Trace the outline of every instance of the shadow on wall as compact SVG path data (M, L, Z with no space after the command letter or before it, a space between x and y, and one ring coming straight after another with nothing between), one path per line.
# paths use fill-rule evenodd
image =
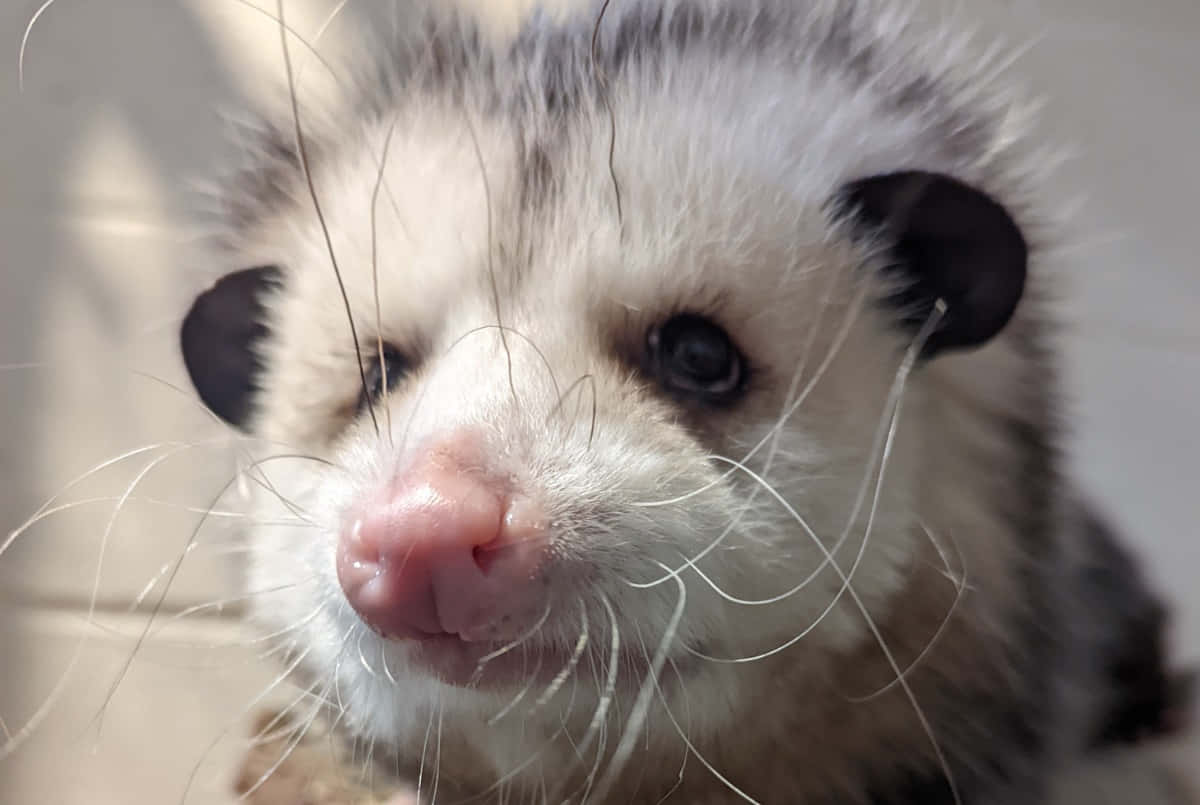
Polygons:
M191 399L187 384L176 353L177 325L200 276L211 275L215 267L202 265L197 239L188 228L199 201L190 180L208 178L230 153L229 130L220 113L252 106L254 88L267 84L262 60L278 57L278 35L270 18L239 0L108 0L98 3L62 2L47 8L32 31L25 59L24 92L18 86L18 44L42 0L0 2L0 264L0 525L0 542L73 478L121 453L166 441L211 439L222 433ZM99 544L116 500L157 451L149 451L69 491L66 502L93 496L109 499L51 516L21 536L0 560L0 690L0 747L26 723L65 669L35 662L44 646L21 614L39 609L74 612L82 631L97 572ZM99 610L121 613L179 552L197 516L177 510L129 505L113 531L96 591ZM216 445L182 452L156 469L138 495L180 498L184 505L202 506L230 475L230 459ZM227 588L210 566L172 585L166 611L221 597ZM288 0L289 21L307 33L337 5L336 0ZM0 762L0 802L16 802L17 778L42 764L20 753ZM81 737L95 712L71 714L73 734ZM350 4L337 26L349 25L358 11Z

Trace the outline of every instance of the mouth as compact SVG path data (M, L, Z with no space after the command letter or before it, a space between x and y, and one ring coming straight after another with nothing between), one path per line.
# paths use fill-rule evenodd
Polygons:
M568 651L559 646L536 642L532 639L521 642L488 642L466 641L455 635L446 634L430 636L410 643L409 657L412 664L447 685L493 690L534 683L550 684L559 674L577 672L582 665L588 665L579 652Z
M605 685L610 678L615 685L641 684L650 668L650 661L644 654L622 648L613 656L608 645L591 647L581 640L572 646L557 642L547 643L531 638L521 642L468 642L454 635L438 635L410 642L409 659L415 669L422 670L447 685L485 690L506 690L533 685L547 687L582 679L591 684ZM684 673L690 664L684 657L676 657L663 676L672 676L677 672Z

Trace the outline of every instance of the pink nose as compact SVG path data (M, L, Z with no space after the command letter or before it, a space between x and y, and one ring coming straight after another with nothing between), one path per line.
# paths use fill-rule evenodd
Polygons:
M368 625L385 636L398 639L418 639L451 634L467 641L511 639L538 617L545 605L545 590L538 573L547 545L545 524L539 510L531 502L509 499L476 473L467 472L451 452L434 451L400 478L382 499L368 501L340 539L337 573L348 602Z

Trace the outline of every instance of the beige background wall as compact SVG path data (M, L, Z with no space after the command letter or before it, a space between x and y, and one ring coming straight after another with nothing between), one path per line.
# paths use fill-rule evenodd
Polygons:
M16 67L21 32L41 0L0 1L0 364L47 362L48 366L0 371L0 539L75 476L120 452L176 440L214 440L221 434L183 394L129 371L131 366L183 384L175 352L175 326L191 288L177 277L198 259L184 204L184 178L203 175L224 152L216 109L251 102L280 64L277 32L270 20L237 0L63 0L48 9L29 39L25 93L18 93ZM1086 194L1088 235L1074 254L1077 285L1067 310L1076 324L1069 339L1070 376L1081 433L1072 458L1082 480L1133 536L1181 610L1178 639L1187 655L1200 660L1200 425L1200 260L1196 246L1200 127L1200 4L1192 0L965 0L971 14L1020 41L1042 36L1013 69L1051 97L1047 117L1081 155L1067 173L1074 189ZM206 528L167 596L159 622L172 626L141 649L99 723L96 718L163 585L160 579L134 614L129 605L181 554L197 516L179 506L205 507L230 467L215 443L171 454L169 446L146 452L68 492L64 501L109 497L51 517L27 532L0 560L0 741L27 722L69 666L75 670L56 708L27 745L0 764L0 804L106 805L177 802L197 768L188 803L221 803L241 710L276 674L216 609L191 610L232 596L224 524ZM310 38L336 3L331 0L289 0L289 20ZM114 503L148 460L165 457L102 540ZM321 46L335 54L348 27L334 23ZM378 0L351 0L345 16L386 5ZM98 626L85 624L94 589ZM322 71L310 61L304 75L317 79ZM101 541L107 549L95 588Z

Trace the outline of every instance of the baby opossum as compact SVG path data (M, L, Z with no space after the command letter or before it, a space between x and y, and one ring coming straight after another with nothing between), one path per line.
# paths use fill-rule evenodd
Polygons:
M248 491L249 589L257 622L289 652L289 666L335 723L428 801L861 803L865 805L1058 802L1070 770L1106 764L1123 745L1185 727L1174 718L1184 703L1160 642L1164 612L1117 541L1081 503L1063 474L1051 287L1059 229L1044 189L1046 160L1027 113L954 30L916 31L893 5L872 0L611 0L557 20L534 15L514 40L497 45L460 14L430 7L419 30L380 45L350 94L262 126L247 167L225 185L219 279L199 296L182 325L182 353L199 397L219 416L256 438ZM1113 801L1185 803L1183 781L1155 772Z

